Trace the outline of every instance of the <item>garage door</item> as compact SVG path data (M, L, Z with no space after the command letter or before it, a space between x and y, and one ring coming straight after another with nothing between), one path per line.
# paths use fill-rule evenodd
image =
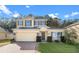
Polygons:
M21 32L19 33L20 32L16 33L16 41L36 41L36 35L38 35L34 32Z

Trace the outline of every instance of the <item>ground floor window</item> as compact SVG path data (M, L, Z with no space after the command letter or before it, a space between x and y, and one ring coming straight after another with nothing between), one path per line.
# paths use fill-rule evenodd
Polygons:
M26 27L31 27L32 25L32 21L30 20L26 20L25 23Z
M61 35L62 37L62 32L52 32L52 40L60 40Z

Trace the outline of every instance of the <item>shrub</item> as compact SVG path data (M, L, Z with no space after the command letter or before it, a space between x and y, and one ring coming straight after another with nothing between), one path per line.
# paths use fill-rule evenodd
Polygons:
M66 43L66 38L63 36L59 37L61 38L61 42Z
M73 40L68 39L67 41L66 39L66 43L69 44L73 45L77 43Z
M47 42L52 42L52 37L50 36L47 37Z
M2 39L4 40L0 40L0 43L11 42L11 39Z
M76 44L75 40L76 40L78 36L76 31L74 31L76 30L72 28L69 30L65 30L65 36L67 45L68 44Z
M41 42L41 36L37 36L36 38L36 42Z
M69 44L75 44L74 40L70 40L70 38L67 38L63 36L61 38L61 42Z
M15 41L14 37L12 40L11 38L11 43L15 42Z
M59 40L55 40L55 42L59 42Z

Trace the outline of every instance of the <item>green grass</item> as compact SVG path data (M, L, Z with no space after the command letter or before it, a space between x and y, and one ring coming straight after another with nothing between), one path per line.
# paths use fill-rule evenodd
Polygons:
M54 43L39 43L38 47L38 51L39 51L43 53L75 53L79 52L79 45L70 45L62 43L58 43L52 42Z
M0 40L0 47L11 43L11 40L9 39L3 39L5 40Z
M0 43L10 42L12 40L8 39L3 39L5 40L0 40Z

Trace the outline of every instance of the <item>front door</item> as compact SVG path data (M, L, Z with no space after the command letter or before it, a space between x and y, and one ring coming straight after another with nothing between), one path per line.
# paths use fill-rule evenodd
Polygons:
M45 41L45 32L41 32L42 41Z

